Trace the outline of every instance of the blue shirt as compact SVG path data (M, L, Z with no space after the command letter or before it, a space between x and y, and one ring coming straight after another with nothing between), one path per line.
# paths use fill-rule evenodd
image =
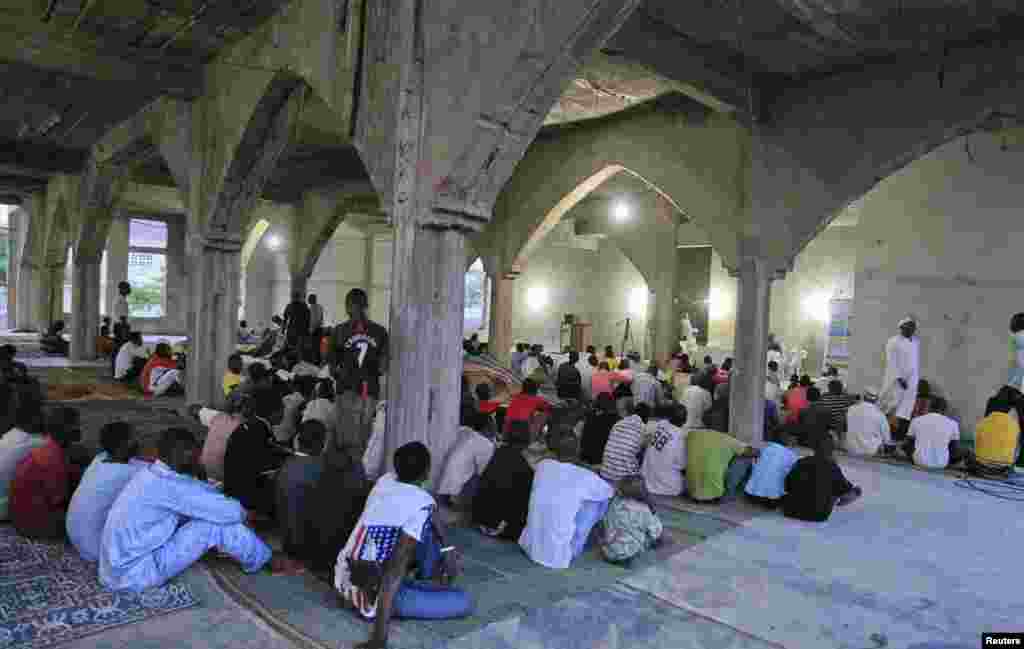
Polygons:
M101 583L109 589L138 589L138 585L160 582L152 576L161 572L153 557L155 551L165 545L183 523L191 519L198 519L221 525L237 524L245 521L246 513L239 501L223 495L210 485L172 470L162 462L158 461L150 466L138 471L121 492L110 511L101 538L99 573Z
M84 559L97 562L99 556L101 536L108 515L118 495L139 470L147 466L144 462L133 460L129 463L107 462L98 457L87 469L69 504L66 521L66 528L70 541Z
M775 499L781 498L785 493L785 479L791 469L799 458L794 451L782 445L775 443L770 443L761 451L745 489L746 493L753 496Z

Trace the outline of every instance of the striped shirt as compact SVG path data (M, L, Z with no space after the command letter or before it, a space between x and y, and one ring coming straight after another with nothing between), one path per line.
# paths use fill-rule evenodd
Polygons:
M831 429L837 432L845 432L846 418L846 413L852 402L850 395L843 393L837 395L829 393L822 396L820 400L821 405L829 411L830 415L830 425Z
M641 418L637 415L632 415L617 422L610 431L608 441L605 447L600 475L605 479L614 482L626 477L640 474L640 463L639 456L645 445L645 427Z

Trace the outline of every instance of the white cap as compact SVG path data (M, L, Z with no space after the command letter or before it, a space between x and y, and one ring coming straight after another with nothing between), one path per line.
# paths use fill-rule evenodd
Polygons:
M877 400L879 396L879 390L874 387L868 387L863 389L863 399L870 401Z
M907 324L916 324L916 320L911 316L907 316L900 320L897 327L902 327Z

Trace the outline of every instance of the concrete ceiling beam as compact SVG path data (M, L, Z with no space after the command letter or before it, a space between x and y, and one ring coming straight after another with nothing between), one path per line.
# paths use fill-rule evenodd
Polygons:
M697 90L691 97L718 111L738 111L744 114L760 115L762 101L761 92L751 71L744 70L726 58L718 48L702 45L659 21L654 20L644 10L639 10L630 17L625 24L608 42L602 50L606 55L614 55L646 65L662 76L691 86Z
M165 55L141 48L106 45L84 34L71 32L50 24L39 22L28 24L24 18L19 19L4 10L0 15L0 32L5 35L0 41L0 61L15 61L40 68L103 81L129 82L159 89L162 93L192 100L203 92L203 70L200 62L192 59Z

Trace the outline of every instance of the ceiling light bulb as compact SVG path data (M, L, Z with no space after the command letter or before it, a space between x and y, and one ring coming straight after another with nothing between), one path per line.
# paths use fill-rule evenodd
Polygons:
M616 221L621 223L627 220L630 216L630 208L625 202L618 202L613 207L613 216Z
M282 242L280 237L276 235L270 235L267 239L267 247L272 250L276 250L280 247Z

